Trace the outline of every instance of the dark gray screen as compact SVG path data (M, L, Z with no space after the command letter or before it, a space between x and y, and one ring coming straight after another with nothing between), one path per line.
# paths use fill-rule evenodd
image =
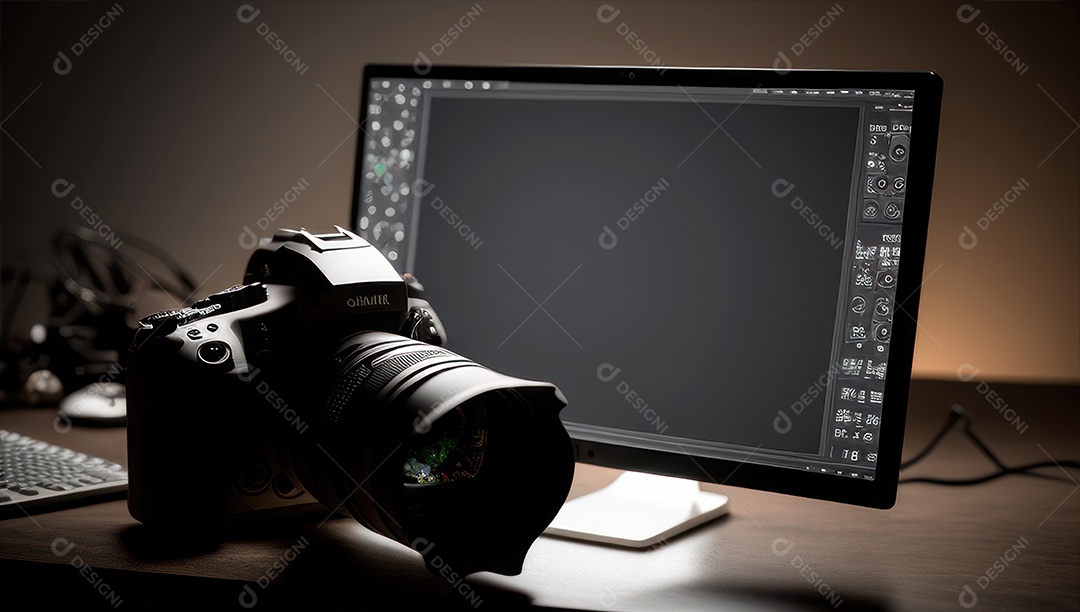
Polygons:
M859 108L678 100L519 99L489 95L483 97L431 97L422 169L430 188L422 200L414 268L447 328L450 348L494 369L517 376L554 381L569 399L563 420L638 432L797 452L818 453L824 397L817 397L798 417L803 425L781 436L772 425L778 409L789 408L829 369L843 266L843 239L848 223L860 113ZM791 206L796 197L821 218L815 221ZM774 194L774 182L795 186L782 198ZM823 223L837 236L832 242L820 231ZM639 212L632 221L626 214L638 204Z

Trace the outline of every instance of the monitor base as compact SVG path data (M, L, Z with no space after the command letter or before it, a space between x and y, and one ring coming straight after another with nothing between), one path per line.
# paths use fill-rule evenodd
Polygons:
M726 514L729 498L725 495L702 491L696 481L635 472L626 472L606 487L566 502L544 534L548 535L633 548L646 548Z

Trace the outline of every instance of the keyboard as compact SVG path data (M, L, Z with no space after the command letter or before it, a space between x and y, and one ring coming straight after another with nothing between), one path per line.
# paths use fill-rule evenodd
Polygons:
M12 432L0 429L0 518L25 515L48 510L57 507L98 501L106 497L122 497L127 488L128 476L122 465Z

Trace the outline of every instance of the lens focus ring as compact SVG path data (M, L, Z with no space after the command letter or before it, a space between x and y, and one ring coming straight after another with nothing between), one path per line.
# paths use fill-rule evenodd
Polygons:
M338 353L338 358L343 364L337 383L328 398L323 411L323 420L333 425L342 422L350 405L354 403L356 392L362 393L366 402L371 402L400 374L410 368L432 359L462 359L457 355L447 350L403 337L380 334L379 339L393 338L393 342L373 347L364 342L366 334L360 334L347 343Z

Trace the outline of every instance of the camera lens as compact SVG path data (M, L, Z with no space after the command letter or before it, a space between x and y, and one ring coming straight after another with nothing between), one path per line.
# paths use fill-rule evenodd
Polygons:
M328 507L344 507L360 524L422 552L430 567L439 557L461 575L483 570L517 575L526 551L552 520L568 494L574 466L570 440L557 415L566 402L554 385L504 376L445 349L388 333L366 332L349 337L334 355L338 368L336 382L322 410L319 448L306 452L293 466L304 487Z
M438 420L437 428L410 440L403 469L404 484L419 490L424 487L442 485L476 477L483 463L488 433L486 415L483 406L460 406Z

